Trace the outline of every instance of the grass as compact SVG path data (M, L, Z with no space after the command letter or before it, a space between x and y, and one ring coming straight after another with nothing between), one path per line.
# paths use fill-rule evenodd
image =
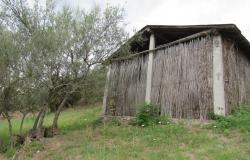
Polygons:
M218 131L221 132L226 133L232 130L237 130L241 132L250 132L250 106L241 106L243 107L239 108L236 110L230 115L226 117L216 117L216 121L208 126L209 128L213 128Z
M24 159L37 159L60 160L67 159L106 160L114 159L125 160L135 159L152 160L166 159L177 160L225 160L250 160L250 134L249 129L244 129L250 126L250 110L246 108L236 112L225 120L232 124L224 126L222 121L217 120L212 122L208 127L204 127L204 124L196 121L192 122L184 120L177 123L170 123L165 125L147 126L149 127L133 126L114 122L114 121L104 123L93 127L93 124L100 114L102 108L97 107L85 109L69 110L62 113L59 123L59 128L64 132L61 135L46 139L39 143L32 144L23 150ZM6 122L1 122L0 133L0 137L6 137L5 132L6 126ZM47 115L45 124L50 125L53 115ZM25 121L26 131L31 125L33 120L29 119ZM17 119L13 121L18 126L19 120Z
M84 109L84 113L82 109L80 111L78 108L74 109L68 109L67 112L62 112L59 121L59 127L62 132L66 132L79 129L86 127L86 125L94 120L95 120L99 113L100 108L94 107L90 108ZM6 143L9 139L8 132L8 124L6 120L2 120L4 121L0 121L0 139L4 140ZM31 129L34 122L34 118L30 117L25 119L23 128L24 132L26 132ZM21 122L19 118L14 118L12 121L13 129L13 133L15 134L19 134L19 127ZM46 116L44 124L48 127L52 124L52 121L55 115L51 113Z

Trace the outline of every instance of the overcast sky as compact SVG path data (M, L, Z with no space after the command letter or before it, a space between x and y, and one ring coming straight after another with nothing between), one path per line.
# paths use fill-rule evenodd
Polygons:
M124 6L126 13L126 19L128 23L127 30L132 33L133 29L139 30L146 25L152 24L165 25L180 25L203 24L211 24L232 23L236 24L242 32L245 37L250 41L250 0L142 0L78 0L59 0L61 5L66 4L76 7L78 6L87 10L88 10L94 6L98 5L104 8L106 4Z

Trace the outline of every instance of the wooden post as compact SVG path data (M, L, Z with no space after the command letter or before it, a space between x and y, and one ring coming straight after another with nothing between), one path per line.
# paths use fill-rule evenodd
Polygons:
M152 76L153 60L153 51L150 51L149 54L148 61L147 76L146 87L146 91L145 102L150 103L151 101L151 96L152 80ZM149 50L151 50L155 48L155 37L153 33L151 33L150 38Z
M111 63L108 67L108 71L107 74L105 87L103 101L103 115L105 115L106 114L107 104L108 91L110 78L111 67Z
M213 40L213 97L214 113L217 115L225 116L225 98L224 83L223 72L224 74L223 67L223 57L222 40L221 35L214 35Z

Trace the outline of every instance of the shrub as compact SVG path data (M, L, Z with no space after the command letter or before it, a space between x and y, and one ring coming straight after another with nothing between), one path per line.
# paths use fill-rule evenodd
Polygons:
M149 103L145 103L144 105L140 106L136 116L136 119L132 122L129 124L135 125L144 126L142 127L147 126L159 124L165 124L169 123L169 118L166 116L160 116L160 112L159 107L158 107L154 105Z
M139 108L136 118L136 123L141 126L146 126L154 124L156 124L159 117L159 111L158 107L155 106L151 104L147 103L143 104L145 105L139 106Z

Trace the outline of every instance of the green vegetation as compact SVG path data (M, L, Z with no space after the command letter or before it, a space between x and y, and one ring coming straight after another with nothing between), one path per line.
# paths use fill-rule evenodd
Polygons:
M23 119L27 123L32 130L32 134L26 137L39 138L47 134L41 133L45 131L52 136L58 131L58 120L61 115L61 111L65 108L69 108L77 104L91 104L99 102L102 98L105 82L106 72L106 68L103 64L111 54L119 48L128 38L128 34L125 28L126 25L124 9L118 6L107 5L103 8L96 5L87 10L80 8L72 8L66 4L62 6L62 3L56 0L47 0L43 1L35 0L0 0L0 87L0 116L8 120L8 136L5 127L3 137L10 136L10 148L16 144L14 135L19 127L20 134L23 130ZM54 111L52 124L45 130L44 129L44 119L46 114ZM12 115L17 112L22 113L22 118L21 122L12 121ZM31 113L37 113L35 118L26 120L26 116ZM30 127L31 123L34 124Z
M234 111L232 114L226 117L218 116L212 115L214 116L212 116L215 121L215 122L209 125L208 128L213 128L217 131L226 133L231 130L239 130L242 132L250 132L250 107L248 106L242 106Z
M143 127L155 125L160 124L158 125L167 124L169 123L169 118L166 116L160 116L160 114L159 107L156 106L152 104L145 103L144 105L139 106L138 112L136 116L136 119L130 124L134 125L138 125Z
M85 108L83 113L83 109L68 109L67 112L62 112L62 116L59 120L59 129L63 131L63 132L67 132L72 130L81 129L91 122L92 123L96 118L99 113L100 109L101 108L95 107L93 108ZM0 138L5 139L3 140L8 140L8 125L6 120L2 121L0 121L1 122L0 129ZM30 117L25 119L24 124L24 130L27 131L31 128L33 124L34 118ZM19 132L20 118L16 118L14 119L13 120L13 130L15 134L18 134ZM50 126L52 122L53 118L53 113L47 115L45 119L45 126Z
M146 127L137 126L133 126L115 119L108 120L103 123L97 123L101 120L97 120L102 108L96 107L81 109L70 109L63 112L59 120L59 127L63 134L37 142L35 142L23 147L20 157L24 159L49 159L53 160L72 159L85 159L89 160L96 159L139 159L152 160L165 159L182 160L186 159L223 160L246 160L250 159L250 134L249 130L245 129L249 125L250 109L244 107L234 112L232 116L223 119L230 121L232 120L232 125L224 126L221 120L212 121L209 125L204 126L203 122L192 120L182 120L178 122L161 125L150 125ZM31 119L27 118L24 125L26 131L32 126ZM53 114L46 115L45 123L48 127L52 120ZM4 128L7 127L7 122L1 122L1 137L4 137ZM21 123L16 118L13 123ZM217 132L221 130L227 131L222 133ZM213 129L206 127L210 125ZM97 127L92 127L94 123ZM14 131L19 130L14 127ZM216 128L212 127L216 124Z
M66 133L70 131L75 130L81 129L87 127L87 125L91 125L91 123L95 120L100 109L96 107L93 108L95 109L90 108L84 109L83 113L82 110L76 109L68 109L67 112L63 112L61 116L63 117L59 119L59 129L63 132L61 133ZM8 147L8 152L12 152L6 154L11 155L13 154L13 148L10 148L7 145L9 141L8 124L7 120L0 120L0 139L4 140L5 149L2 149L2 152ZM29 117L24 120L24 132L25 132L29 131L32 127L35 119L31 117ZM19 127L21 122L20 118L14 118L12 124L13 122L13 133L15 134L19 134ZM51 126L53 120L54 114L52 113L47 115L44 123L45 127L47 127Z
M34 154L43 150L44 150L44 148L43 144L39 141L32 141L30 144L26 145L23 149L25 152L26 156L31 158L35 155Z
M126 26L124 9L117 6L96 7L86 10L78 8L77 10L68 6L62 6L57 0L49 0L43 1L33 0L30 4L30 0L0 0L0 124L0 160L8 159L50 159L54 160L65 159L151 159L217 159L221 160L226 159L250 159L250 109L246 107L241 108L227 118L210 115L215 121L204 127L201 122L196 123L185 120L175 122L166 116L160 116L158 108L150 104L141 106L134 121L129 124L121 119L113 118L108 120L100 118L101 107L73 108L77 104L90 104L98 102L102 99L105 81L106 71L104 63L109 63L110 55L117 51L111 58L116 58L130 54L130 44L124 45L128 38ZM134 40L143 42L143 37L137 35Z

